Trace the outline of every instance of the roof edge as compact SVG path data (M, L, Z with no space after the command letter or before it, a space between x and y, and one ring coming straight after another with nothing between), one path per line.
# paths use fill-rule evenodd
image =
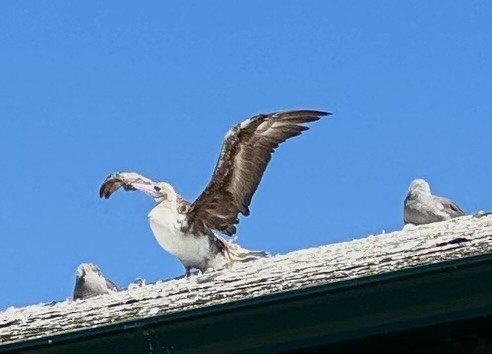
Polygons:
M307 342L320 344L425 326L445 322L492 315L492 286L483 277L492 271L492 253L404 269L392 272L287 291L243 300L124 322L25 341L1 345L0 352L36 350L45 353L55 353L85 347L89 350L115 349L115 343L134 350L149 349L149 346L172 349L176 352L214 351L241 350L252 352L268 347L302 346ZM189 333L196 333L198 328L203 333L190 344ZM226 329L227 335L219 330Z

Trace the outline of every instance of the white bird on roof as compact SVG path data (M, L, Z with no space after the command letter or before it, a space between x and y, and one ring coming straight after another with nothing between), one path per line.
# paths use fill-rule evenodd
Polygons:
M126 190L139 190L154 198L158 204L148 215L149 223L154 235L161 247L178 258L184 265L188 277L193 267L204 273L209 269L218 269L231 266L235 261L245 261L267 256L266 252L252 252L243 248L231 241L218 236L215 231L231 236L236 233L236 225L239 221L239 214L249 215L249 205L275 149L287 139L299 135L308 128L303 124L315 121L331 113L317 111L303 110L258 115L233 127L226 135L218 161L211 180L199 197L192 203L183 199L170 184L162 182L156 183L136 173L118 173L111 175L105 180L100 189L100 196L107 199L122 186Z
M411 182L408 193L404 201L404 224L410 224L419 225L448 220L465 215L462 209L453 201L443 197L432 195L428 182L422 179L416 179Z

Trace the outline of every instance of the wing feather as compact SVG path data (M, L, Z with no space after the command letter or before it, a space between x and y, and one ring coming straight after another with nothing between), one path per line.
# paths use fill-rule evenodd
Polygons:
M183 230L198 235L207 233L211 230L216 230L232 236L236 231L235 224L239 223L238 214L249 215L249 206L273 153L277 147L288 139L297 136L309 128L303 124L315 121L331 113L319 111L301 110L258 115L233 127L226 135L218 161L210 182L202 193L189 208L186 221L183 225Z
M443 207L445 212L452 218L453 218L465 215L464 211L453 201L447 198L443 197L435 196L435 198Z

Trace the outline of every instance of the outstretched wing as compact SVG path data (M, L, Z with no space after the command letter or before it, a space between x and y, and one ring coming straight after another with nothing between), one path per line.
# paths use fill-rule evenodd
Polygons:
M122 187L125 191L133 190L137 190L131 185L134 183L153 184L153 181L137 173L131 172L120 172L108 176L101 186L99 192L101 198L107 199L115 192Z
M188 210L186 219L182 227L184 231L199 235L207 234L211 230L216 230L231 236L236 232L235 224L239 223L238 214L249 215L248 207L274 151L282 143L292 137L299 135L309 128L302 124L315 121L331 113L317 111L301 110L258 115L235 126L227 133L213 176L207 187L191 206Z

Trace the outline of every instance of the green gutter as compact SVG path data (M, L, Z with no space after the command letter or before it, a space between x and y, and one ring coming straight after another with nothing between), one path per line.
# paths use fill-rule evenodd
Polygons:
M85 330L0 346L0 352L79 353L112 352L187 353L233 352L268 353L339 342L383 334L393 333L450 322L492 316L492 254L477 256L406 269L374 276L342 281L229 303L131 321Z

